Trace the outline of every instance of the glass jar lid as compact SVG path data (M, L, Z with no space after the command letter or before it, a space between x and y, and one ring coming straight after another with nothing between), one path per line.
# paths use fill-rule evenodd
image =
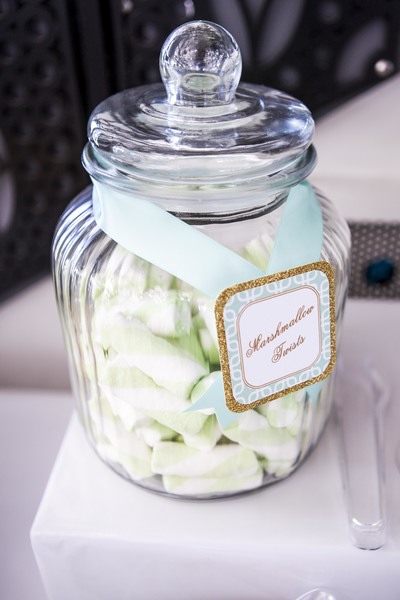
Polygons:
M206 21L194 21L177 28L167 39L160 54L160 68L163 84L156 84L125 90L107 99L97 106L90 118L88 126L89 144L84 154L84 165L92 175L93 155L104 172L108 171L143 181L194 184L199 181L215 184L263 178L272 178L283 169L298 173L294 179L300 180L309 174L314 164L315 154L311 146L314 124L311 114L301 101L277 90L258 85L239 83L241 72L241 55L236 41L223 27Z

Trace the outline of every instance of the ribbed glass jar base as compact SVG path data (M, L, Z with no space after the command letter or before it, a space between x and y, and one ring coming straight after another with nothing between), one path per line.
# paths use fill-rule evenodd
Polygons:
M330 412L333 394L333 376L325 379L318 399L313 399L303 389L241 414L237 421L223 430L209 410L187 413L182 412L205 391L220 373L220 368L212 300L178 279L121 248L97 227L92 214L91 192L89 188L72 202L61 219L54 239L53 270L56 291L70 362L70 371L80 419L91 443L100 457L121 475L154 492L187 499L209 499L240 494L275 482L286 477L300 465L318 441ZM266 268L281 214L278 204L275 210L255 216L238 215L236 219L199 225L200 229L236 251L262 269ZM337 336L339 331L346 294L350 242L348 228L329 201L318 194L323 209L324 239L321 259L330 262L335 271Z
M333 396L331 390L333 379L331 378L330 385L326 387L315 403L307 394L303 396L299 410L301 414L301 421L298 434L293 441L293 447L288 451L289 455L285 458L285 448L278 450L280 457L276 462L280 464L280 468L273 468L265 457L258 456L259 463L264 466L261 476L257 473L255 477L248 476L239 480L236 476L212 478L216 480L212 483L210 478L186 477L185 488L174 491L167 490L162 475L153 475L147 478L139 479L132 478L132 474L119 462L110 460L107 451L103 454L96 441L89 437L89 441L98 456L119 475L141 487L155 493L182 500L214 500L248 494L285 479L300 466L314 449L321 436L329 416ZM199 489L200 485L207 486L207 490ZM205 451L203 457L206 462L208 457ZM266 426L262 435L268 434ZM274 451L270 449L265 451L270 453Z

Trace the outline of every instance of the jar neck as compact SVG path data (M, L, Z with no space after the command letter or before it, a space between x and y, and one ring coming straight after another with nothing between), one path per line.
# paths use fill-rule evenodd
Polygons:
M315 165L317 155L311 145L303 154L284 168L275 173L267 175L262 171L255 170L253 176L240 179L239 174L235 181L218 178L204 178L200 170L197 177L182 180L171 165L170 180L153 178L150 173L128 169L122 164L112 163L102 156L91 144L87 144L83 153L83 164L91 177L95 182L128 195L149 201L189 223L195 225L206 225L210 223L227 223L258 218L278 208L285 200L291 188L307 177Z
M268 204L241 210L229 212L197 213L190 213L170 211L169 212L189 224L195 226L205 226L215 224L223 224L238 223L246 221L259 219L278 209L286 200L288 193L289 192L285 191L270 198Z

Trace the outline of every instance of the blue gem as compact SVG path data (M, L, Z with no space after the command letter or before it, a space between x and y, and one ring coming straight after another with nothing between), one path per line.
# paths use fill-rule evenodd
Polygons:
M389 259L383 258L374 260L367 266L365 275L368 284L382 284L387 283L391 281L394 275L395 271L395 267L394 263Z

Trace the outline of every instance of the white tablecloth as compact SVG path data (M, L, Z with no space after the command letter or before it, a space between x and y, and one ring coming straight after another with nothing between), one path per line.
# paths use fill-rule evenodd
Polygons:
M355 549L349 540L339 466L336 433L331 421L319 445L303 466L288 479L251 495L223 501L205 502L182 502L154 495L123 480L100 461L88 445L76 420L71 423L32 529L33 547L50 600L131 600L135 599L289 600L312 588L319 586L331 589L339 600L397 600L400 596L400 474L394 462L395 449L399 441L400 405L398 401L400 386L399 352L395 336L400 330L400 305L396 302L350 301L346 315L342 351L345 358L369 354L392 384L393 399L387 412L386 433L387 504L390 521L388 541L384 547L374 552ZM363 431L355 431L354 436L363 436Z
M45 594L32 551L29 536L29 532L73 408L73 401L70 393L43 391L1 389L0 394L0 590L0 600L45 600Z

